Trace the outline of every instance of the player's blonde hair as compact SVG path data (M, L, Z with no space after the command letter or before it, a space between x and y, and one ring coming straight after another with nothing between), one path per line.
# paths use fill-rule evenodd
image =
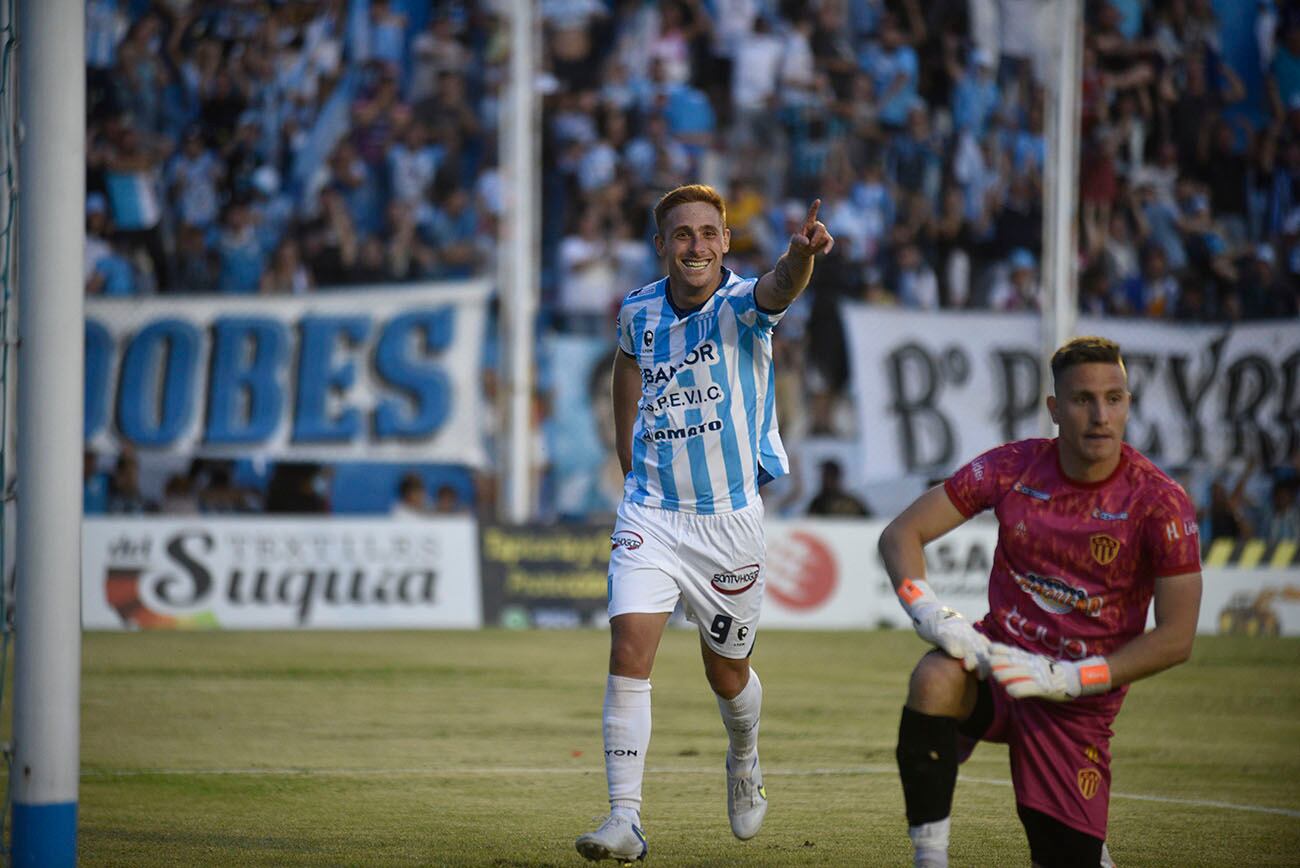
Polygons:
M720 213L724 228L726 224L726 207L722 196L712 186L701 184L691 184L677 187L664 195L655 206L654 211L657 232L662 233L664 220L668 212L679 205L695 202L702 202L714 206Z
M1053 355L1050 363L1054 384L1058 383L1063 373L1070 368L1083 363L1107 363L1118 364L1127 376L1119 343L1100 336L1081 336L1072 339L1057 349Z

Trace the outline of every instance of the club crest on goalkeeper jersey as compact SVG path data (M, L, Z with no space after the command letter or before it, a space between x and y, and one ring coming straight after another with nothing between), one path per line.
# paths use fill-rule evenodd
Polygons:
M1056 439L1032 439L1007 444L986 452L953 474L944 485L950 500L966 518L992 508L1000 526L989 583L989 614L982 623L991 638L1056 658L1075 660L1112 651L1143 632L1156 578L1201 571L1196 513L1185 491L1136 450L1123 443L1120 463L1108 479L1089 484L1069 480L1060 468Z
M771 332L784 313L761 310L754 296L757 278L742 279L724 267L722 285L701 307L688 311L677 310L669 296L667 277L636 290L624 298L617 320L619 350L636 360L642 374L642 389L632 435L632 469L625 481L625 497L635 503L676 511L703 514L727 513L756 502L760 483L788 473L788 460L778 432L772 364Z

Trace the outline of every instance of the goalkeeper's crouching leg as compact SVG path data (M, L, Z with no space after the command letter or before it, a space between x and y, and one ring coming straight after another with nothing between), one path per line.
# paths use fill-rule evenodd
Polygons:
M958 722L955 718L929 715L904 706L900 722L896 756L903 788L910 836L916 852L916 864L943 868L947 863L949 821L958 768Z

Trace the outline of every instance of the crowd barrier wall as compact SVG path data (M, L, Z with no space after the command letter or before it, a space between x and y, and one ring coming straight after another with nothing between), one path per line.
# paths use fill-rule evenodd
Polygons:
M127 516L86 518L83 527L83 625L88 629L120 630L210 628L245 629L351 628L604 627L610 526L604 524L524 525L479 524L469 516L416 520L324 518L164 518ZM762 627L785 629L867 629L910 625L893 593L875 547L885 520L768 520L768 557ZM1214 543L1208 546L1198 630L1201 634L1300 635L1300 551L1292 542L1275 545ZM987 612L986 584L998 535L995 522L976 519L926 547L928 580L944 601L975 621Z

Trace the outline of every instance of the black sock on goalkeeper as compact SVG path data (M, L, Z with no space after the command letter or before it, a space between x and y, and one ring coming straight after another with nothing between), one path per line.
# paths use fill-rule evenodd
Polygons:
M958 721L954 718L929 715L904 707L900 722L896 756L903 788L909 826L918 826L947 818L950 814L957 774L957 749Z

